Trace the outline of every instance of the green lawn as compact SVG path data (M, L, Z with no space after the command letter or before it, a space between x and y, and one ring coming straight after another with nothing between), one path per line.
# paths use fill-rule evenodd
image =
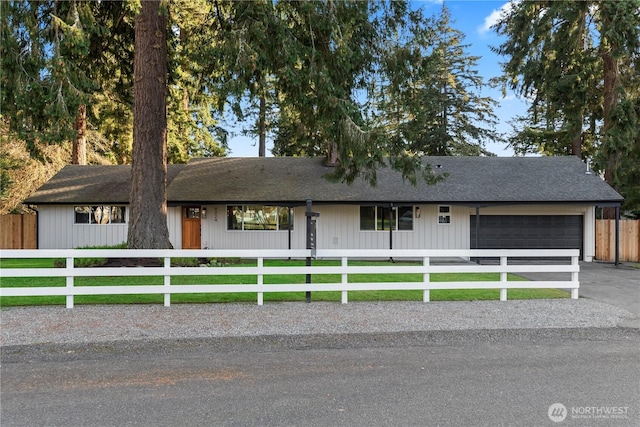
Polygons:
M257 302L257 293L195 293L193 294L174 294L171 298L171 303L196 303ZM389 291L349 291L349 301L422 301L422 290L391 290ZM152 295L114 295L78 296L74 298L75 304L102 304L163 303L163 294ZM75 280L75 286L157 285L162 285L163 277L80 277ZM431 290L429 299L436 301L499 300L499 290ZM206 276L172 276L172 285L200 284L257 284L257 275ZM423 274L350 274L348 282L420 282ZM2 278L0 287L20 287L65 286L65 278ZM47 305L65 305L65 296L58 297L0 297L0 306ZM508 291L508 299L561 298L566 298L571 295L565 291L554 289L515 289ZM447 273L429 275L432 282L453 281L499 281L499 273L471 273L465 274ZM23 260L17 259L0 259L0 268L54 268L54 259ZM304 292L264 292L264 301L304 301L306 297ZM305 283L306 275L264 275L264 284L295 283ZM341 301L341 292L314 292L312 296L313 301ZM265 260L264 266L303 266L306 262L302 260ZM312 275L312 283L331 283L340 282L340 275ZM389 265L390 261L375 262L369 261L353 261L348 265L367 266ZM314 260L312 265L340 265L340 261ZM227 267L256 265L255 261L235 261ZM526 280L515 275L508 275L508 281Z

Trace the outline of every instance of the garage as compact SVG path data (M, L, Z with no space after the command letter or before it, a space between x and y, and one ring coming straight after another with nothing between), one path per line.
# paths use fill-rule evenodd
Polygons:
M583 215L480 215L479 226L479 241L476 240L476 216L472 215L470 219L470 240L471 248L490 249L580 249L582 259L583 241Z

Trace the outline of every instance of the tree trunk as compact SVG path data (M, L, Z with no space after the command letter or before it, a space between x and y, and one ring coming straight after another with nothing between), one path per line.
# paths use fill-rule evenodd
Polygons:
M138 249L154 249L171 248L167 224L167 210L166 189L167 161L166 138L167 126L166 109L167 73L167 31L165 14L160 8L160 0L142 1L140 12L135 18L134 85L134 120L129 225L128 236L128 247Z
M327 166L329 166L333 167L337 165L339 161L339 157L338 144L334 141L328 143L327 154Z
M86 105L83 104L79 106L74 126L74 129L76 133L72 150L72 164L85 165L87 164L86 156Z
M582 129L582 125L584 118L583 114L577 114L575 118L575 133L573 138L571 142L571 154L579 158L582 158L583 133Z
M603 131L608 162L605 173L605 180L612 185L613 171L617 160L615 144L611 140L610 130L613 124L612 115L618 102L619 97L617 91L619 84L619 69L617 61L612 55L609 49L602 54L603 66L603 81L604 79L603 92L604 101L603 110L604 116Z
M572 155L577 157L580 158L582 157L582 146L583 136L581 131L580 135L577 136L573 139L572 144Z
M603 96L604 100L603 111L604 116L603 127L603 132L604 138L603 147L607 160L604 177L606 182L618 191L614 178L615 170L619 161L619 152L610 132L613 125L613 113L619 101L618 88L620 83L619 78L619 69L617 60L613 57L611 49L607 49L602 53L603 67ZM603 219L615 219L615 208L603 208Z
M260 95L259 108L259 121L258 125L259 139L259 157L266 157L266 98L265 94Z

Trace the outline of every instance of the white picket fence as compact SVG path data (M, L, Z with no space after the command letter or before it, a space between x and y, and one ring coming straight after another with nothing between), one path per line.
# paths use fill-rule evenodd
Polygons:
M164 305L169 307L172 294L249 292L257 294L258 305L262 305L264 292L309 292L341 291L343 305L348 303L348 291L386 290L423 290L423 302L429 302L431 290L450 289L500 289L500 300L506 301L508 289L527 288L550 288L571 289L571 298L578 299L579 250L316 250L316 259L340 259L340 265L328 266L264 266L264 259L304 259L312 254L310 250L116 250L78 249L74 250L2 250L0 259L66 258L66 268L0 268L0 297L25 296L66 296L66 308L73 308L75 295L164 294ZM164 260L162 267L108 267L74 268L75 258L155 258ZM164 276L164 285L74 286L75 277L124 277L132 276ZM171 267L171 258L195 258L240 258L257 260L257 266L211 267ZM335 283L281 284L264 284L264 277L270 275L308 275L340 275L340 281ZM179 276L226 276L249 275L257 277L256 284L178 284ZM2 279L11 277L41 278L46 277L66 277L66 286L48 287L2 287ZM349 274L409 274L422 274L423 280L418 282L349 282ZM429 276L435 273L500 273L500 281L471 281L433 282ZM349 260L378 260L391 258L396 261L407 260L422 260L422 266L399 262L385 265L363 266L349 265ZM507 281L507 273L554 273L553 280ZM474 258L499 259L499 264L463 262ZM558 280L555 276L566 276L569 280Z

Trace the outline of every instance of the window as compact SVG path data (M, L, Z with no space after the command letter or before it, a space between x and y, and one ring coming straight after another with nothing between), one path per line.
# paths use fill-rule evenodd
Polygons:
M184 212L185 218L190 219L198 219L201 217L200 208L198 207L188 207L184 209Z
M438 224L447 224L445 225L451 224L451 207L449 206L439 206L438 209Z
M76 206L74 209L75 213L74 218L74 224L121 224L126 223L126 207L122 206Z
M289 207L252 205L227 206L227 230L288 230L290 225L293 230L293 218Z
M413 219L414 215L412 206L402 206L393 208L386 206L360 206L360 231L367 231L404 230L413 230Z
M397 230L413 230L414 207L409 207L403 206L405 207L397 207L398 215L398 225Z

